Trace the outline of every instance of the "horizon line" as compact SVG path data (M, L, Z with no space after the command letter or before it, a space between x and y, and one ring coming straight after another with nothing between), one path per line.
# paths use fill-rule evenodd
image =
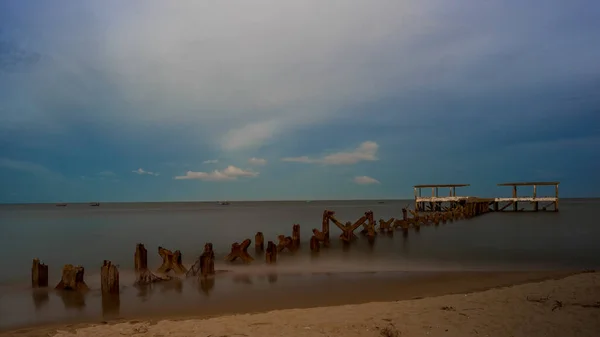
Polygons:
M414 202L414 197L409 198L377 198L355 199L295 199L253 200L231 200L233 199L225 200L190 200L168 201L89 201L81 202L83 201L71 202L29 202L7 203L0 203L0 205L44 205L67 204L84 204L95 203L116 204L139 203L207 203L230 202L299 202L303 201L307 202L330 201L404 201L409 200ZM559 198L559 200L574 200L578 199L582 200L587 199L600 199L600 195L596 197L567 197Z

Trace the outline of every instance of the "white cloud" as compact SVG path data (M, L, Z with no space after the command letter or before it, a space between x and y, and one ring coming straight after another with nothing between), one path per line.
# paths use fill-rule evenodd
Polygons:
M222 142L221 147L225 150L237 150L258 147L275 135L280 124L275 119L263 122L247 124L239 128L233 129L227 132L222 138Z
M260 173L249 170L245 170L231 165L223 170L215 170L211 172L201 172L187 171L185 176L177 176L173 178L177 180L193 179L197 179L207 181L227 181L236 180L240 177L256 177Z
M218 159L209 159L211 160L207 160L203 161L203 164L215 164L219 162Z
M249 159L248 162L250 165L261 166L262 166L266 165L267 161L266 159L259 158L253 157Z
M326 165L348 165L355 164L361 161L374 161L378 160L377 153L379 146L376 142L370 141L365 141L357 148L351 151L339 152L327 155L321 158L312 159L307 156L282 158L282 161L290 162L311 163L318 163Z
M134 173L141 175L149 175L158 176L159 174L159 173L148 171L146 171L141 168L140 168L136 170L131 171Z
M379 184L381 183L377 180L371 177L367 176L357 176L352 180L357 184L364 185L375 184Z

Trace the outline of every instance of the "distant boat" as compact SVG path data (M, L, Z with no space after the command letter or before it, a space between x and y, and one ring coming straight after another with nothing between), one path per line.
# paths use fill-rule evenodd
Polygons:
M230 203L226 201L220 201L219 204L222 205L229 205Z
M59 207L66 207L67 205L67 203L57 203L56 206Z
M89 206L95 207L100 206L100 203L98 202L93 202L95 203L90 203Z
M386 202L382 201L377 202L380 204L384 204Z

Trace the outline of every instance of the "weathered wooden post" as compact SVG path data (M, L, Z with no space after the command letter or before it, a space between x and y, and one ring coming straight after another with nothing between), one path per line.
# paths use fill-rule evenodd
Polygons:
M215 274L214 265L214 257L215 259L212 243L206 243L204 247L204 251L199 257L194 264L186 273L186 277L197 276L206 276Z
M119 316L120 305L119 282L119 274L117 266L113 265L110 261L104 260L103 265L101 268L101 281L102 303L103 316L109 317Z
M316 252L315 253L320 251L320 245L319 241L316 236L313 235L310 240L310 248L312 252Z
M136 246L136 250L134 256L134 267L136 275L135 285L147 285L155 282L167 280L170 278L165 278L159 277L155 275L148 269L147 258L147 251L142 243L138 243Z
M37 288L48 287L48 265L42 264L38 258L33 259L31 276L32 282L32 287Z
M158 254L162 257L163 261L162 265L158 268L157 272L160 273L165 274L172 270L174 272L177 274L187 274L187 269L182 263L182 258L181 253L178 249L174 252L159 246L158 249Z
M68 264L63 267L62 273L61 280L54 289L61 290L86 291L89 289L84 280L84 268L80 266L75 266Z
M298 224L294 224L292 230L292 243L293 241L294 249L296 250L300 248L300 225Z
M247 250L251 243L251 239L245 239L241 244L237 242L233 243L231 247L231 253L226 256L225 261L232 262L238 258L240 258L243 262L248 263L254 260L248 253Z
M268 241L265 257L267 265L268 264L272 264L276 263L277 259L277 246L272 242L274 241Z
M204 251L200 258L201 263L200 266L201 271L201 275L206 276L215 274L214 263L215 255L213 249L212 243L205 243Z
M322 219L322 232L324 237L323 241L324 247L329 247L330 243L329 221L331 216L335 214L335 212L327 210L324 210L323 216Z
M103 296L104 294L119 295L119 275L118 268L114 265L110 262L112 261L104 260L103 264L101 268L101 289Z
M264 251L264 236L262 232L257 232L255 236L255 249L257 253L260 253Z

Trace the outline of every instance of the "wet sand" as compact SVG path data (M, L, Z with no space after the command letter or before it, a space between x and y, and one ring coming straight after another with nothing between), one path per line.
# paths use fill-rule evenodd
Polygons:
M28 336L51 335L58 330L71 330L104 322L104 329L117 323L136 319L152 322L162 319L180 320L186 317L203 318L231 314L253 313L284 309L326 307L374 302L386 302L464 293L565 277L577 273L572 271L545 271L492 271L442 272L376 273L297 274L269 275L224 274L216 276L213 284L192 279L156 286L144 294L132 287L124 287L119 305L103 303L98 290L93 290L84 296L71 296L67 299L54 291L46 291L46 296L37 292L38 298L45 298L46 316L39 314L42 309L37 309L37 320L5 326L3 336L11 335ZM371 311L360 311L353 319L363 319L363 315L372 316ZM70 315L58 315L58 311L67 311ZM582 278L597 274L583 274ZM34 293L29 292L29 302ZM342 308L329 308L334 311ZM113 334L107 330L106 335Z

